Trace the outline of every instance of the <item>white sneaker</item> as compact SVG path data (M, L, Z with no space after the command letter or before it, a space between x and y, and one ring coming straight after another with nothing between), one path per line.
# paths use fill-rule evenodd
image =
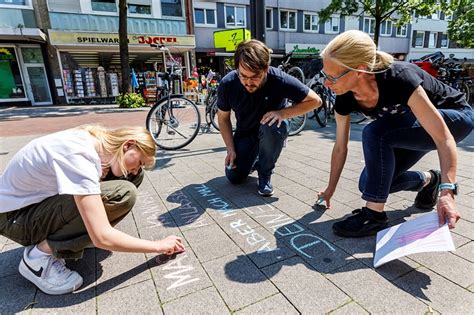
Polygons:
M66 268L64 259L55 258L53 255L46 255L33 259L29 257L29 253L33 249L35 245L25 247L24 255L19 265L19 271L21 275L36 285L42 292L52 295L59 295L72 292L77 289L82 285L83 281L82 277L76 272Z

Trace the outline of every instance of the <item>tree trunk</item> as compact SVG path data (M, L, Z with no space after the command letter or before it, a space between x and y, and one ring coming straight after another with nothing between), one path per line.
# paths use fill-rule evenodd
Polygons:
M381 18L380 16L376 16L375 19L375 24L374 37L374 41L377 48L378 48L379 45L378 45L380 30Z
M126 0L119 0L119 46L121 65L122 83L121 81L122 93L127 93L131 92L130 77L129 55L128 46L127 16L127 5Z

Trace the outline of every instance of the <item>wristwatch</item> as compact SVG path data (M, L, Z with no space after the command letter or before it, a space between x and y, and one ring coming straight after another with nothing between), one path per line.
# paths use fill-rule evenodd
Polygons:
M456 195L458 194L459 185L456 183L441 183L439 186L439 190L451 190L455 196Z

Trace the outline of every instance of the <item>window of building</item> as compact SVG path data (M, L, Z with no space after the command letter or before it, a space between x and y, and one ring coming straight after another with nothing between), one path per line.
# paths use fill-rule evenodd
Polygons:
M283 30L296 30L296 11L282 10L280 10L280 29Z
M195 24L197 25L216 26L216 21L215 10L213 9L207 9L195 8L194 11Z
M340 25L340 17L338 16L331 16L327 22L325 24L325 33L332 34L334 34L339 33Z
M226 18L226 26L229 27L245 27L246 23L246 16L245 7L231 6L225 6Z
M319 30L319 17L317 14L309 13L304 13L304 31L314 32L318 32Z
M273 10L271 8L267 8L266 11L266 16L265 20L266 24L266 29L273 29Z
M441 38L441 46L439 47L443 48L447 48L449 47L449 43L448 34L446 33L442 33Z
M0 6L1 4L12 5L24 5L22 6L28 5L28 1L26 0L0 0Z
M397 27L396 32L396 36L399 37L407 37L408 32L408 28L407 25L405 25Z
M94 11L114 12L117 12L117 8L116 1L114 0L91 0L91 4L93 12Z
M415 37L415 47L423 47L424 45L424 37L425 33L422 31L417 31Z
M149 5L130 4L128 4L128 5L128 10L130 14L136 14L151 15L151 6Z
M2 81L0 85L0 101L7 99L14 99L25 98L25 90L22 81L16 53L14 47L0 47L0 76Z
M380 35L383 36L391 36L392 34L392 21L388 20L384 20L380 25Z
M183 13L182 0L161 0L161 2L162 16L181 17L183 16Z
M373 18L364 18L364 20L363 31L371 35L374 35L375 33L375 19Z
M430 48L434 48L436 47L437 39L437 33L433 32L430 32L429 35L429 40L428 47Z
M439 11L437 11L431 14L431 19L435 20L439 20L440 18L440 14L441 12Z

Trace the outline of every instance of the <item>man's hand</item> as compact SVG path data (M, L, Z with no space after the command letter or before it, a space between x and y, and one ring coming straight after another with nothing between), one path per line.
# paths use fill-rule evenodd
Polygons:
M225 159L225 166L226 168L230 168L232 169L236 167L234 162L236 157L236 155L235 151L231 150L228 150L227 153L227 155Z
M270 111L266 113L265 113L260 122L262 124L268 124L268 126L272 126L275 123L277 123L277 127L280 127L281 123L283 122L284 118L281 112L279 111Z
M442 191L438 200L437 207L438 216L439 220L439 224L442 225L446 222L447 218L449 228L454 229L457 222L461 217L460 214L456 209L455 201L453 196L450 192L446 191Z

